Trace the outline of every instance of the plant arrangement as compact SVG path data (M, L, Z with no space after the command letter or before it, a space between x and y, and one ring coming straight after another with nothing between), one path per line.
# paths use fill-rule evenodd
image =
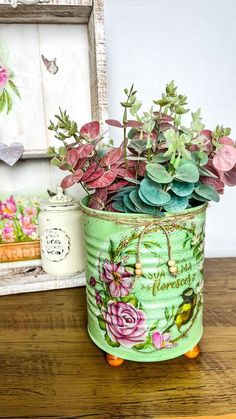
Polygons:
M28 242L38 240L37 223L37 218L39 210L39 203L34 201L32 197L30 202L21 198L16 198L13 196L11 196L4 200L5 201L0 201L0 243Z
M186 96L178 93L175 83L171 81L160 98L153 101L153 105L148 112L141 112L141 103L137 98L137 92L132 84L131 89L124 89L125 98L121 105L123 109L123 116L122 121L109 119L105 122L110 126L118 128L122 133L122 141L119 147L110 146L100 147L104 135L100 131L99 122L95 121L86 124L79 129L76 122L71 120L66 111L61 110L55 122L50 121L49 129L54 131L56 137L62 144L57 150L53 147L48 148L48 153L51 158L51 162L62 170L68 173L61 182L62 189L66 189L79 182L90 196L88 206L93 209L128 213L143 213L161 217L168 213L178 213L188 208L195 207L203 203L211 201L218 202L224 191L225 185L232 186L236 185L236 151L235 142L229 137L230 129L219 125L213 130L206 129L202 121L200 110L191 113L191 121L187 126L183 124L183 117L188 112Z

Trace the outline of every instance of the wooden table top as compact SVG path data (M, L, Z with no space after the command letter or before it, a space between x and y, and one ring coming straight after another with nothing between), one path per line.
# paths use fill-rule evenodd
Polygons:
M112 368L105 363L103 354L89 339L86 329L85 288L71 289L0 297L0 418L59 418L129 419L134 418L192 418L201 417L205 419L218 417L236 419L236 259L207 259L205 270L205 330L201 345L201 354L195 361L182 357L159 363L145 363L125 362L120 368Z

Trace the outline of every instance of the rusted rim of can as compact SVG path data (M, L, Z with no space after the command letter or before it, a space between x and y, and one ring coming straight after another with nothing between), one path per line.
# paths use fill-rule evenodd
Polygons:
M143 226L148 225L153 222L157 225L163 225L180 221L188 220L205 211L208 205L207 203L198 206L193 208L187 209L177 214L172 214L168 213L163 217L154 216L140 213L136 214L112 212L97 210L87 207L88 197L84 197L80 202L80 208L81 212L92 217L107 221L111 221L118 224L122 224L138 226Z

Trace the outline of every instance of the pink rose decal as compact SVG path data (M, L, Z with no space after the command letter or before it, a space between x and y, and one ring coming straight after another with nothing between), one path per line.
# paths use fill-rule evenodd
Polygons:
M102 313L106 326L107 332L109 337L113 342L117 342L122 345L126 347L130 348L135 345L139 344L144 343L147 337L148 333L147 321L146 314L141 310L135 307L130 303L123 302L119 301L109 301L108 304L107 309L103 308Z
M9 73L6 69L1 66L0 67L0 88L3 88L7 83L9 79Z
M15 215L17 211L16 203L13 196L9 196L11 197L5 200L7 201L3 202L0 201L0 218L2 219L6 218L7 219L12 219Z
M159 350L162 349L167 348L171 348L176 345L174 343L170 341L171 337L172 336L168 333L163 333L163 334L159 331L155 331L152 336L152 342L155 348Z
M116 263L107 261L105 261L103 268L103 273L102 280L108 284L109 291L111 296L116 298L121 297L127 296L129 294L132 287L132 281L130 277L133 276L131 272L126 271L124 267L120 263Z

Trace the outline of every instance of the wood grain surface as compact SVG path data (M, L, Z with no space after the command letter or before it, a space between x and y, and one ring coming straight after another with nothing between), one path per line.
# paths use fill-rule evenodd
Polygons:
M236 418L236 310L235 306L236 274L236 259L212 259L206 261L205 278L205 327L204 336L201 342L201 356L194 361L183 357L159 363L138 363L126 361L121 368L111 368L105 363L103 354L89 339L86 330L85 288L6 296L0 298L0 360L1 364L0 385L0 418L55 418L59 419L86 418L106 419L157 418L193 418L200 417L204 419L220 417L230 419Z

